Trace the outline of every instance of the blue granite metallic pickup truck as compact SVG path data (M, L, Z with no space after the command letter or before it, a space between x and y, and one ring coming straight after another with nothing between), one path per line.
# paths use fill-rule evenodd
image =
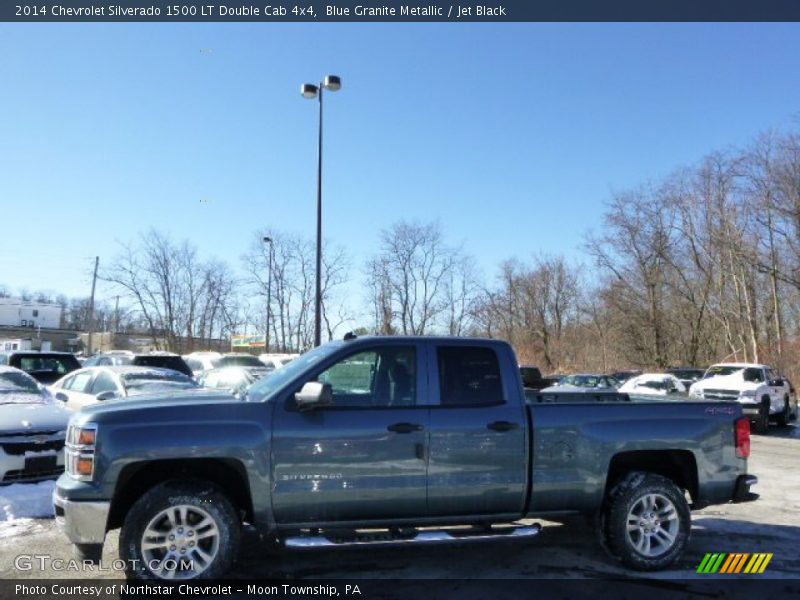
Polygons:
M340 546L355 544L404 544L535 535L540 527L516 523L521 519L581 513L591 517L607 550L633 570L663 569L679 559L690 539L690 508L757 498L750 490L757 478L747 474L749 423L736 403L680 401L638 402L619 395L599 400L585 396L572 402L526 401L516 358L509 344L494 340L423 337L351 337L315 348L249 388L245 398L198 393L136 400L107 401L85 408L72 418L67 436L66 469L53 494L57 521L84 560L98 560L107 531L121 527L119 552L132 577L165 579L218 578L235 561L243 524L248 523L281 547Z

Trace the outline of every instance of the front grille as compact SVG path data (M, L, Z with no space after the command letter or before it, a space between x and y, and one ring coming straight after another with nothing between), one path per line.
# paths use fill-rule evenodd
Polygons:
M46 479L54 479L59 477L64 471L64 466L57 467L59 468L44 470L29 470L21 469L8 471L3 478L3 483L21 482L28 481L34 481Z
M6 430L0 438L0 443L5 443L5 440L12 440L16 441L27 438L31 436L42 436L53 437L58 435L61 436L65 436L66 432L65 430L57 431L56 430L40 431L31 432L30 428L25 430L11 431Z
M739 397L739 390L711 389L707 389L703 391L703 398L711 400L737 400Z
M41 443L29 442L2 442L0 445L6 454L19 456L25 454L26 452L61 451L65 445L65 441L63 440L52 440Z

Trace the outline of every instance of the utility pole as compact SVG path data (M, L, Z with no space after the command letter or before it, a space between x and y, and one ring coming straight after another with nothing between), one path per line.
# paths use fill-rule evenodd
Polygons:
M263 243L269 243L268 281L267 292L266 328L265 337L265 353L269 353L270 335L270 323L271 301L271 285L273 246L273 239L268 236L263 236Z
M115 301L115 307L114 330L114 334L118 333L119 329L119 295L117 295Z
M94 273L92 283L89 312L88 335L88 355L91 356L93 348L92 339L92 331L94 319L94 308L95 296L96 282L99 263L99 255L95 259Z

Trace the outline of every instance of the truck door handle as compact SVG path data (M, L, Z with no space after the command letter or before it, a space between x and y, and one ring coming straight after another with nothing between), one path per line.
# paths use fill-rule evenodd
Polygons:
M511 422L505 421L498 421L487 424L487 428L494 431L502 432L506 432L515 429L519 428L519 424Z
M409 433L413 432L422 431L423 427L420 425L411 423L402 422L387 426L388 431L399 433Z

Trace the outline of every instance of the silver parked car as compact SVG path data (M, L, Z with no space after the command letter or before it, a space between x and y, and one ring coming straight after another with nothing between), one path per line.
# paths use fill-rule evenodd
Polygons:
M25 372L14 367L0 366L0 448L0 483L5 484L21 482L27 483L57 478L64 470L64 449L67 426L71 413L53 399L43 386Z
M251 367L234 367L223 367L203 372L198 378L200 385L206 388L229 390L232 394L240 396L251 384L265 376L269 375L274 369Z
M582 392L615 391L618 387L622 383L610 375L600 374L581 373L566 376L561 379L557 385L551 386L541 390L540 393L567 392Z
M198 389L198 384L191 378L174 370L163 368L131 366L85 367L64 377L51 386L51 392L70 409L77 410L84 406L105 400L172 391Z

